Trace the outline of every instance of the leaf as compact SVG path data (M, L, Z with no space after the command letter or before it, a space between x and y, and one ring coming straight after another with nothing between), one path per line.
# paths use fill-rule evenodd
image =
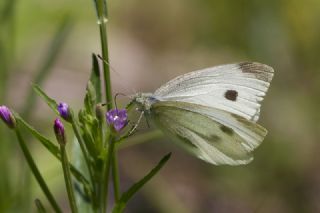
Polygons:
M17 128L14 128L19 144L19 145L27 163L33 175L43 192L45 196L51 205L54 210L59 213L62 212L60 208L52 194L48 186L40 172L27 146L25 141L22 136L20 130L19 125L17 125Z
M90 154L93 158L97 157L97 153L98 153L96 149L95 142L96 141L94 137L95 135L95 131L97 128L97 120L93 118L89 121L88 117L90 117L90 115L85 114L85 110L81 110L79 114L79 119L81 123L82 135L84 141L87 149ZM78 129L80 129L79 123L75 122L77 123L74 124L78 126L73 126Z
M102 99L101 88L100 69L97 56L94 54L92 54L92 69L91 73L90 80L94 87L96 92L96 99L97 103L101 103Z
M16 113L14 113L14 116L17 122L23 126L45 147L46 147L48 151L52 154L60 161L61 159L61 157L59 149L55 144L40 133L31 126L26 122ZM88 180L71 164L70 163L70 168L72 173L77 180L85 185L88 185Z
M114 213L118 213L122 212L130 198L132 198L135 193L140 189L155 175L159 172L159 171L171 157L171 153L170 153L166 155L165 155L153 169L143 178L139 181L133 185L124 193L122 195L119 200L114 207L112 212Z
M57 102L53 99L52 99L48 96L46 94L38 85L34 84L33 83L33 88L36 93L42 98L55 113L59 115L59 112L57 108L58 106Z
M97 57L95 54L92 54L92 69L89 81L88 81L86 89L86 93L84 101L85 108L87 112L91 114L93 117L95 114L95 108L97 104L101 102L101 84L100 73L100 69Z
M90 80L87 84L85 99L84 100L84 104L86 111L92 115L93 117L95 114L96 98L96 92L94 87Z
M51 141L45 137L43 136L32 127L26 122L17 114L15 113L14 115L15 119L27 129L34 137L40 141L42 145L46 147L53 155L59 158L60 158L59 154L60 152L58 147Z

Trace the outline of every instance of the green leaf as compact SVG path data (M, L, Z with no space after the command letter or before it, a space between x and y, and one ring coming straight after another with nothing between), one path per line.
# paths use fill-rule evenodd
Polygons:
M85 122L88 120L85 118L91 115L84 116L84 118L82 117L83 115L83 113L79 113L79 119L82 125L82 135L85 142L86 147L88 151L93 158L97 157L98 153L97 149L96 151L95 140L96 142L95 138L94 138L97 127L97 122L99 122L95 119L91 119L93 120L89 123L90 122ZM77 122L75 125L79 125ZM84 112L84 111L85 110L81 111ZM81 127L76 127L79 128Z
M17 121L18 122L28 130L34 137L40 141L42 145L48 149L55 157L59 156L59 148L51 141L44 136L42 135L38 132L26 122L16 113L14 113L14 116ZM61 157L57 157L59 158Z
M155 175L159 172L159 171L171 157L171 153L170 153L166 155L159 161L159 162L156 167L153 168L146 176L136 183L129 188L129 190L122 194L122 195L119 200L114 207L112 212L115 213L119 213L123 211L126 205L130 198L132 198L135 193L140 189Z
M96 98L96 92L94 87L90 80L89 82L88 80L86 91L86 94L84 102L84 105L87 112L93 116L95 115Z
M101 88L100 69L97 56L94 54L92 54L92 71L91 73L90 80L94 87L96 92L96 99L97 103L101 103L102 99Z
M83 136L83 129L81 125L79 123L75 116L72 108L69 109L71 120L71 124L73 128L74 133L81 147L81 149L83 153L83 155L87 156L88 148L87 146L90 146L90 142L85 140ZM81 110L79 114L80 114L80 117L83 123L85 124L88 122L90 122L90 117L86 115L84 110Z
M101 102L101 89L100 70L99 65L97 57L93 54L92 57L92 69L90 79L87 84L86 91L86 93L84 101L84 105L87 112L93 116L95 116L95 108L97 104Z
M19 145L27 163L33 175L43 192L46 197L54 210L59 213L62 212L60 208L52 194L48 186L40 172L28 148L26 145L26 143L22 136L20 132L19 123L17 123L17 128L14 129L19 143Z
M59 148L50 140L44 136L36 130L26 122L16 113L14 113L14 116L17 122L20 124L32 134L43 146L47 148L47 150L59 160L61 161L61 157ZM87 187L88 183L88 180L71 164L70 163L70 168L72 173L76 179Z
M52 99L47 95L46 94L38 85L34 84L32 85L34 90L48 105L55 113L59 115L59 112L57 108L58 106L57 102L53 99Z

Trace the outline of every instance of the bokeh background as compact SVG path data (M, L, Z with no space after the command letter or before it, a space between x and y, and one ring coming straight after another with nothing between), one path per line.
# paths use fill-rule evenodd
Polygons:
M122 191L141 177L167 152L172 151L173 157L157 177L145 186L141 192L130 202L126 212L223 212L320 212L320 112L320 0L223 0L165 0L161 1L147 0L108 0L110 18L108 32L113 88L114 92L132 93L136 91L152 92L163 83L180 74L214 65L244 61L259 61L275 68L275 76L262 107L260 123L268 129L269 133L262 145L255 152L255 159L250 165L237 167L223 166L212 166L193 157L171 144L169 140L157 134L139 137L136 141L150 141L122 149L119 154L121 169ZM26 0L1 0L0 5L0 104L6 104L20 113L41 132L53 138L52 126L54 115L31 91L31 82L39 83L48 94L59 101L67 102L75 108L81 107L87 81L91 67L91 53L100 53L99 33L93 3L89 0L68 1ZM22 156L14 135L0 122L0 212L34 212L33 199L43 197L42 193L32 177ZM47 181L62 205L67 205L61 167L41 145L30 137L29 145ZM150 131L142 126L141 133ZM130 100L122 98L123 105Z

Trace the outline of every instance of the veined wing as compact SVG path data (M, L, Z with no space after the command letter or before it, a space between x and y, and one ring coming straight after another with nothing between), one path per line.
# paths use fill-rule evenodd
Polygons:
M188 102L216 108L227 111L240 116L249 120L256 121L258 120L260 111L260 103L263 99L267 91L273 76L273 69L269 66L259 63L243 62L243 63L223 65L192 72L177 77L165 84L155 91L154 96L161 101L175 101Z
M153 104L151 110L151 115L156 124L167 134L168 134L189 151L201 159L210 163L217 165L225 164L234 165L247 164L253 159L251 151L261 143L267 132L264 128L237 115L221 110L190 103L165 101Z

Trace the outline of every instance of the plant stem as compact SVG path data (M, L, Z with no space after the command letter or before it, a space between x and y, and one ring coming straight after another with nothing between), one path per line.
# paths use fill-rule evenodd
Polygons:
M71 177L69 164L65 147L65 144L60 144L61 161L63 170L66 187L67 192L70 206L71 208L72 213L76 213L78 212L75 200L74 189L73 191L72 181Z
M20 132L18 128L15 128L15 132L17 136L19 143L20 146L26 160L31 170L39 185L43 191L45 195L55 212L61 213L62 212L60 208L49 189L47 185L37 167L33 159L31 154L28 149L25 142L22 137Z
M107 107L108 111L109 110L113 108L112 97L111 82L110 78L109 57L108 49L107 30L107 23L108 19L107 8L107 2L104 0L96 0L96 4L98 16L98 21L100 33L101 47L102 53L102 57L104 61L109 62L107 63L103 63L103 71L104 77L105 91Z
M113 148L112 159L112 172L113 182L114 192L115 202L117 202L119 200L120 196L120 191L119 174L117 160L117 154L115 150L115 148Z
M102 57L104 61L109 63L103 63L103 67L105 90L107 109L109 110L113 108L113 102L111 84L110 74L109 59L108 49L107 30L108 13L107 8L107 4L106 0L95 0L96 4L100 34ZM108 197L109 175L111 166L113 171L112 173L113 175L113 185L115 192L115 200L118 200L119 196L119 188L118 165L116 155L114 152L114 148L115 144L113 137L110 137L110 142L108 146L107 158L104 167L105 171L103 173L102 177L104 177L102 184L103 187L105 185L102 190L103 190L103 194L100 201L105 203L102 206L103 212L105 212L107 208Z
M110 172L112 164L112 158L115 146L114 140L112 136L110 138L110 143L108 146L107 157L104 163L103 176L102 181L102 188L103 192L101 197L102 207L102 212L106 212L107 208L108 196L109 186L109 182Z

